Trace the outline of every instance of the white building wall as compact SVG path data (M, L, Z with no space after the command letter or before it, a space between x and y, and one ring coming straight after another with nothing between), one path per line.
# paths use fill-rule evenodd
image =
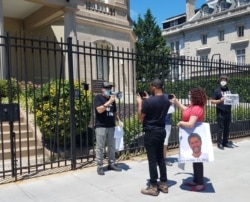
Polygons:
M220 54L222 60L236 62L236 50L245 48L246 54L245 62L250 65L250 50L249 46L250 34L250 5L243 9L230 12L228 11L224 12L224 14L217 14L205 18L197 19L191 22L173 27L163 30L162 34L166 39L168 44L171 44L171 42L179 40L181 44L184 39L183 45L184 43L183 52L179 55L184 55L190 57L195 57L203 55L207 55L210 60L214 54ZM237 25L244 25L244 37L237 37ZM223 29L225 33L224 41L219 41L218 36L218 30ZM207 34L207 45L202 45L201 40L201 34ZM217 57L213 59L219 59Z

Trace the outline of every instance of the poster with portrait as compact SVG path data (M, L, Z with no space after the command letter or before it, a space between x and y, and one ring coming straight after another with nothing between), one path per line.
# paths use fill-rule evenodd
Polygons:
M210 162L214 160L214 155L213 148L209 123L205 123L204 122L200 123L196 123L195 127L190 129L184 128L180 128L179 133L179 147L180 151L179 156L179 160L178 158L179 163L198 162Z

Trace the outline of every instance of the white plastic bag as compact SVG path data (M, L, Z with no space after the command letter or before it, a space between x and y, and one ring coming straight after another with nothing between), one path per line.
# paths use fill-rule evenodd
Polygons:
M115 147L117 151L120 151L124 149L123 133L123 127L119 126L117 126L116 125L114 134L115 142Z

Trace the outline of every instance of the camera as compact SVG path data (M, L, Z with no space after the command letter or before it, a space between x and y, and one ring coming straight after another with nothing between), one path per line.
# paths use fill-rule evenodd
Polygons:
M120 92L116 92L112 91L111 90L110 95L114 95L119 99L123 98L122 97L122 92L118 91Z

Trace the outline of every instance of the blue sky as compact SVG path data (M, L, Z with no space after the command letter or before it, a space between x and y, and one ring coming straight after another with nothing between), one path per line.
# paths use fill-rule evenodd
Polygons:
M148 8L151 10L152 14L156 19L157 24L161 27L162 27L162 22L166 19L180 14L185 13L185 6L186 0L130 0L130 10L131 16L133 20L137 21L137 20L140 14L143 19L145 13ZM195 8L200 8L202 4L206 3L206 0L196 0L196 4Z

